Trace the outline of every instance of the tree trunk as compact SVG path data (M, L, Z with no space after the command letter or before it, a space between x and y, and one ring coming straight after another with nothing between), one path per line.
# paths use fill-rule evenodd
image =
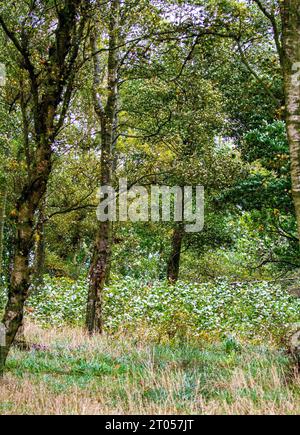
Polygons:
M103 333L103 292L106 281L107 281L110 267L111 253L111 222L104 222L99 225L97 237L94 249L93 258L90 273L90 277L87 311L86 324L87 328L90 333Z
M34 267L34 274L33 283L35 288L37 288L43 284L43 278L45 266L45 237L44 230L45 224L44 226L45 216L45 201L43 201L39 208L38 215L38 220L36 229L35 234L35 244Z
M13 343L13 346L23 351L29 350L30 346L27 342L25 334L25 330L24 317L19 327Z
M99 222L93 253L93 257L90 270L88 301L87 306L86 325L89 333L103 333L103 292L106 281L107 282L110 270L112 235L112 222L108 221L106 222ZM102 121L101 173L101 186L107 186L111 185L112 173L112 158L111 154L112 136L112 129L107 127L106 123Z
M184 236L184 224L178 224L173 232L172 242L172 246L170 255L167 268L167 278L170 283L175 283L178 281L180 268L180 263L182 244Z
M0 200L0 274L2 274L3 268L3 260L4 240L4 229L6 214L7 194L8 194L7 187L4 187L1 192L0 195L1 195Z
M111 186L112 182L112 175L114 164L114 156L115 134L118 99L118 77L119 55L117 47L118 43L119 27L119 14L120 0L113 0L111 4L109 28L109 41L107 71L108 81L107 85L108 95L105 107L102 103L102 99L98 92L98 88L101 84L102 71L101 70L101 61L99 55L96 55L97 49L96 36L91 36L91 47L94 54L94 108L101 125L101 186ZM86 320L86 326L90 334L103 332L103 293L104 287L109 278L112 246L112 222L109 221L105 222L99 222L90 270Z
M300 241L300 9L299 2L295 0L284 0L281 5L281 11L283 31L282 36L282 62L284 81L287 132L290 150L291 162L291 168L292 190L296 215L299 241Z
M6 359L11 346L23 321L24 305L27 298L31 282L30 275L29 259L31 250L33 246L33 237L34 215L40 201L44 194L46 189L46 185L51 169L51 164L48 160L48 165L44 167L44 172L39 180L36 180L35 189L30 191L30 186L26 186L16 208L17 214L17 231L15 251L11 276L8 294L8 300L3 319L3 323L6 331L6 344L2 349L0 372L2 374Z

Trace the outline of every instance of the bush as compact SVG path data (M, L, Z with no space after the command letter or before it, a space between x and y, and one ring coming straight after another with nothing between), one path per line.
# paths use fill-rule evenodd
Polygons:
M123 329L134 331L138 326L144 326L146 330L153 332L161 337L165 335L171 338L184 335L203 336L207 333L220 335L234 334L240 337L250 338L271 336L275 337L281 335L285 324L299 322L300 300L292 297L279 287L269 283L247 283L232 285L226 282L203 284L189 284L180 282L174 286L170 286L165 282L159 281L149 284L130 278L120 280L113 280L105 292L104 316L107 331L114 332ZM54 278L46 277L44 286L29 299L27 306L30 317L45 325L82 324L84 320L87 294L87 282L85 278L74 281L68 278Z

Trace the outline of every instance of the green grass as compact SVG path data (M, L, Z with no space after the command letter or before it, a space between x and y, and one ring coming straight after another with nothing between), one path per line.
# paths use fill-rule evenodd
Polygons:
M48 337L50 333L39 331L39 339L44 335L48 345L44 349L25 353L15 350L11 353L7 366L6 377L11 384L12 394L0 395L0 413L68 413L166 413L208 414L213 413L243 414L252 413L278 413L295 414L300 412L300 384L293 371L292 361L282 350L266 347L234 342L231 339L216 343L195 342L143 343L128 337L117 338L107 337L90 339L81 336L78 343L74 343L75 338L66 339L69 333L61 331ZM29 402L22 399L18 405L14 400L13 388L24 395L28 394L31 398ZM59 403L59 411L53 409L53 396ZM69 398L68 405L65 404L65 398ZM88 406L82 407L87 400Z

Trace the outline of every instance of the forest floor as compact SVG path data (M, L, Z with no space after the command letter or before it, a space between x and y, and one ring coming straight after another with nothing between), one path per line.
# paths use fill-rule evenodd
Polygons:
M125 336L107 336L90 338L79 328L44 330L32 324L27 327L26 335L32 346L30 351L24 352L14 349L10 354L4 379L0 383L0 414L157 414L243 414L300 414L300 380L290 359L283 351L271 347L249 344L240 344L227 340L220 342L197 342L165 343L157 344Z

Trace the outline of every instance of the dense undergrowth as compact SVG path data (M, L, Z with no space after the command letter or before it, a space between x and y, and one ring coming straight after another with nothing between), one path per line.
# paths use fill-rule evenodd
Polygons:
M26 307L26 337L31 348L27 353L13 348L8 360L4 380L0 385L0 414L249 414L299 414L300 384L294 361L287 353L285 347L279 344L285 333L285 325L299 321L300 303L281 288L270 283L247 283L231 285L227 282L203 284L187 284L181 281L173 287L162 281L148 283L130 278L120 280L114 279L106 289L104 311L106 328L104 336L89 337L83 328L87 287L86 279L52 278L46 275L44 285L31 295Z
M260 340L268 338L275 339L282 337L286 324L300 322L300 300L291 296L277 285L268 282L256 283L244 283L232 285L225 281L206 284L188 284L181 281L173 287L162 281L147 283L129 278L113 280L105 291L104 315L107 332L132 331L139 327L147 330L149 335L160 338L169 338L192 336L219 336L230 334L243 338ZM63 326L69 324L81 326L84 321L87 292L87 283L85 277L73 282L68 278L55 278L45 277L44 285L31 295L26 308L27 316L32 320L44 326Z

